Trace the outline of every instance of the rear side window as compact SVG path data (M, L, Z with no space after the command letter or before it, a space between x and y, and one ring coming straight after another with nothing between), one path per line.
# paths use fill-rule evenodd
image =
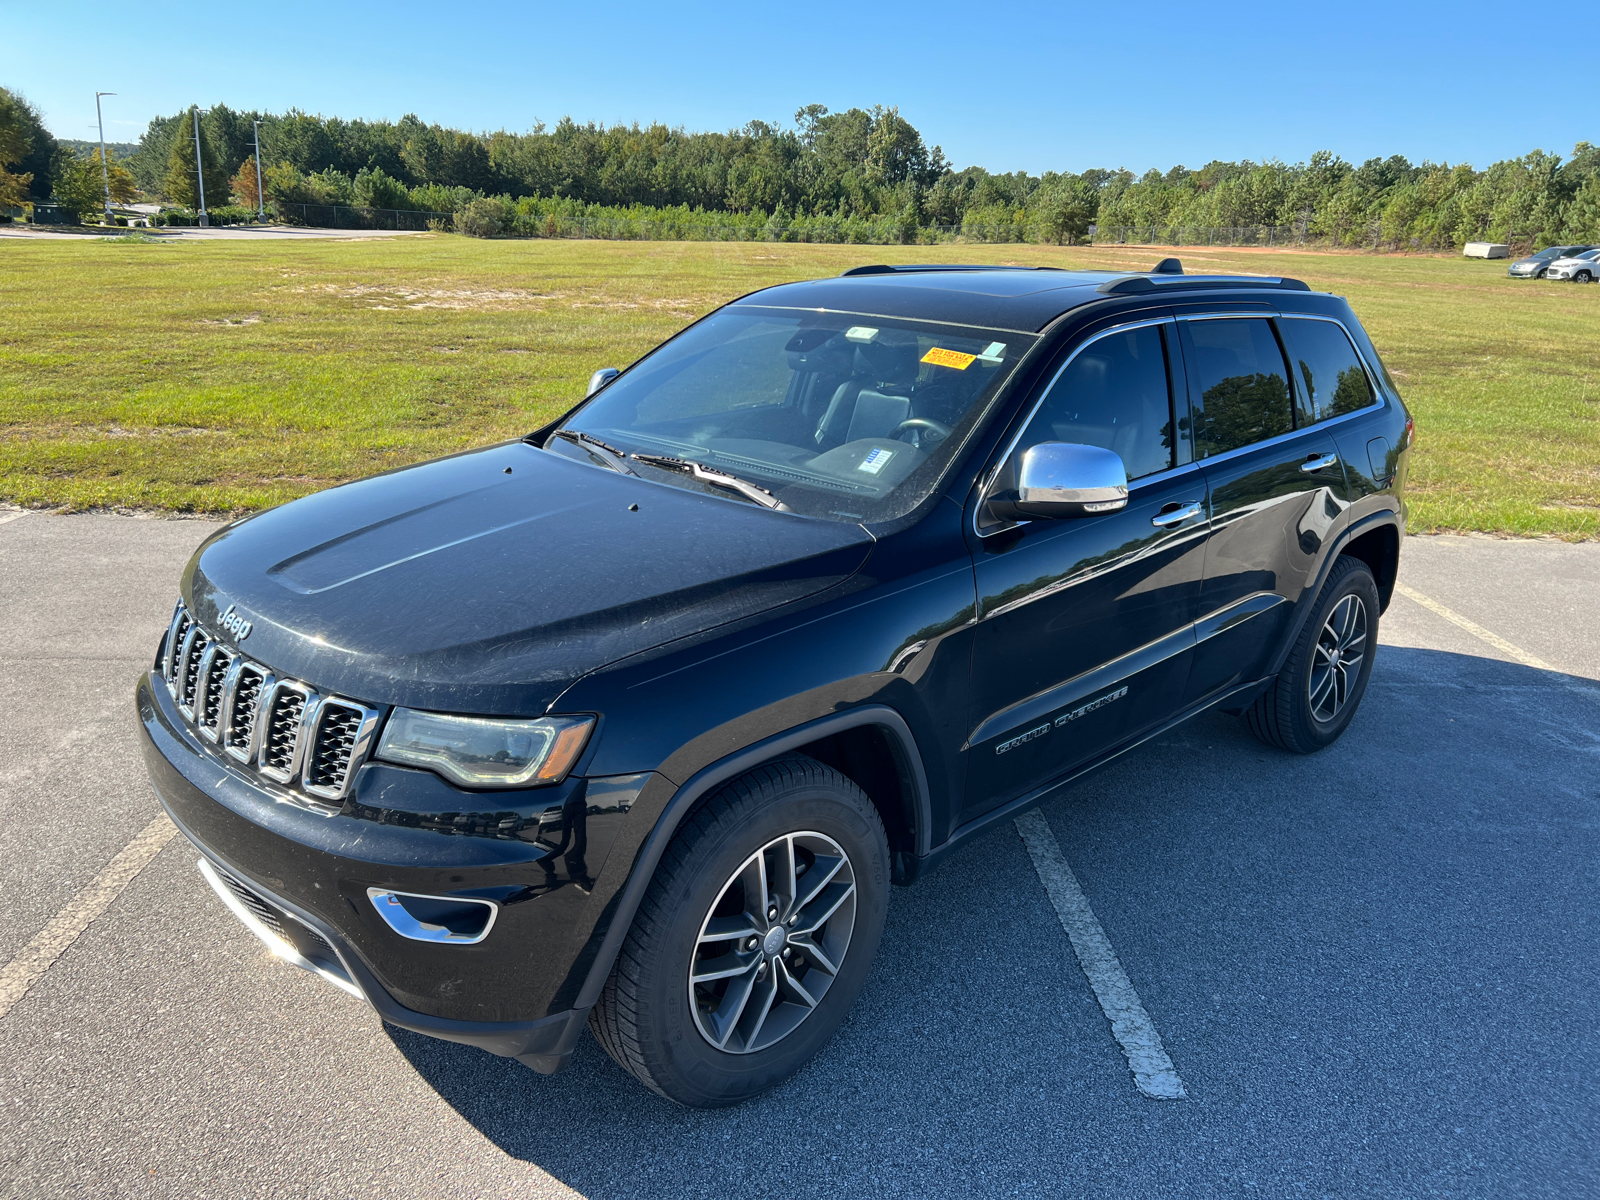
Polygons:
M1205 458L1292 431L1293 419L1286 364L1269 320L1260 318L1198 320L1186 322L1193 358L1191 369L1198 382L1199 405L1191 414L1195 458Z
M1330 321L1303 319L1285 319L1281 324L1294 371L1300 424L1330 419L1374 404L1375 398L1370 382L1349 337L1340 326Z
M1173 466L1172 416L1163 333L1159 326L1147 326L1109 334L1089 343L1073 359L1052 386L1017 447L1017 455L1036 444L1049 441L1085 444L1112 450L1122 458L1130 481Z

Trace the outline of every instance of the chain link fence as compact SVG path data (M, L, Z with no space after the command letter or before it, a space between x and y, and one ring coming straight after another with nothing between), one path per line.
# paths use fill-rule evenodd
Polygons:
M791 219L714 214L688 219L579 217L533 211L510 214L496 223L501 236L573 239L667 241L772 242L827 244L915 245L951 242L1020 243L1038 240L1024 224L919 226L894 219L824 218ZM436 211L383 209L352 206L273 202L275 218L286 223L315 228L419 231L457 228L456 214Z
M1330 244L1339 239L1312 233L1297 225L1251 225L1227 227L1165 226L1089 226L1086 238L1050 237L1037 223L1024 219L1004 224L968 223L924 226L889 218L813 218L743 217L736 214L707 214L686 219L587 217L520 211L508 204L492 229L495 235L509 237L650 241L769 242L876 245L928 245L952 243L1011 244L1059 244L1086 241L1097 246L1120 245L1250 247L1280 247ZM273 208L279 221L308 227L405 231L456 230L456 213L275 202Z
M1305 227L1289 225L1247 225L1234 227L1155 226L1090 226L1090 241L1095 245L1224 246L1265 247L1297 246L1320 243L1328 239L1307 233Z
M422 232L430 228L430 222L443 223L448 228L453 216L449 213L414 210L399 210L330 205L288 203L273 201L272 207L277 219L284 223L315 228L385 230Z

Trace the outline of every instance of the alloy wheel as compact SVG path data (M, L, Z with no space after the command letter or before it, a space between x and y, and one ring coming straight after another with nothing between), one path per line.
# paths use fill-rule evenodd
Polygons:
M752 1053L770 1047L795 1030L816 1009L844 963L856 920L856 878L847 853L832 838L818 832L795 832L776 838L746 859L723 886L701 926L690 965L688 981L690 1005L699 1032L716 1048L730 1053Z
M1313 719L1325 724L1334 720L1349 698L1352 686L1359 680L1363 661L1367 651L1368 618L1365 604L1359 596L1352 594L1343 597L1330 612L1313 650L1308 681L1308 696Z

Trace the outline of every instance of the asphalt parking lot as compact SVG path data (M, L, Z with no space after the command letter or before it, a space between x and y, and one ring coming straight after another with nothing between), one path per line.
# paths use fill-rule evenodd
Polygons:
M179 568L210 525L106 516L0 514L0 963L49 962L0 1019L0 1196L588 1196L1574 1196L1600 1193L1600 545L1412 537L1365 705L1339 745L1306 759L1268 751L1228 717L1206 716L1124 758L1044 811L1049 826L1182 1078L1186 1100L1153 1100L1139 1093L1018 831L1003 827L893 899L879 961L856 1009L837 1039L791 1083L734 1111L688 1112L646 1093L586 1039L569 1071L549 1079L481 1052L386 1029L364 1005L270 957L206 889L181 838L168 839L122 889L94 884L160 812L136 755L131 691L169 616Z

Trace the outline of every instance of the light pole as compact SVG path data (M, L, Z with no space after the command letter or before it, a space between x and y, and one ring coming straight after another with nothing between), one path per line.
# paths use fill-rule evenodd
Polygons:
M261 151L259 140L259 120L253 120L255 145L255 159L258 187L258 216L264 220L264 198L262 182Z
M197 160L197 176L199 200L200 204L199 221L201 227L208 227L208 216L206 211L203 175L203 163L197 105L192 108L193 116L194 137Z
M117 94L109 92L96 92L97 118L102 165L103 181L105 192L104 223L109 225L112 220L108 170L103 130L103 118L101 110L101 97Z

